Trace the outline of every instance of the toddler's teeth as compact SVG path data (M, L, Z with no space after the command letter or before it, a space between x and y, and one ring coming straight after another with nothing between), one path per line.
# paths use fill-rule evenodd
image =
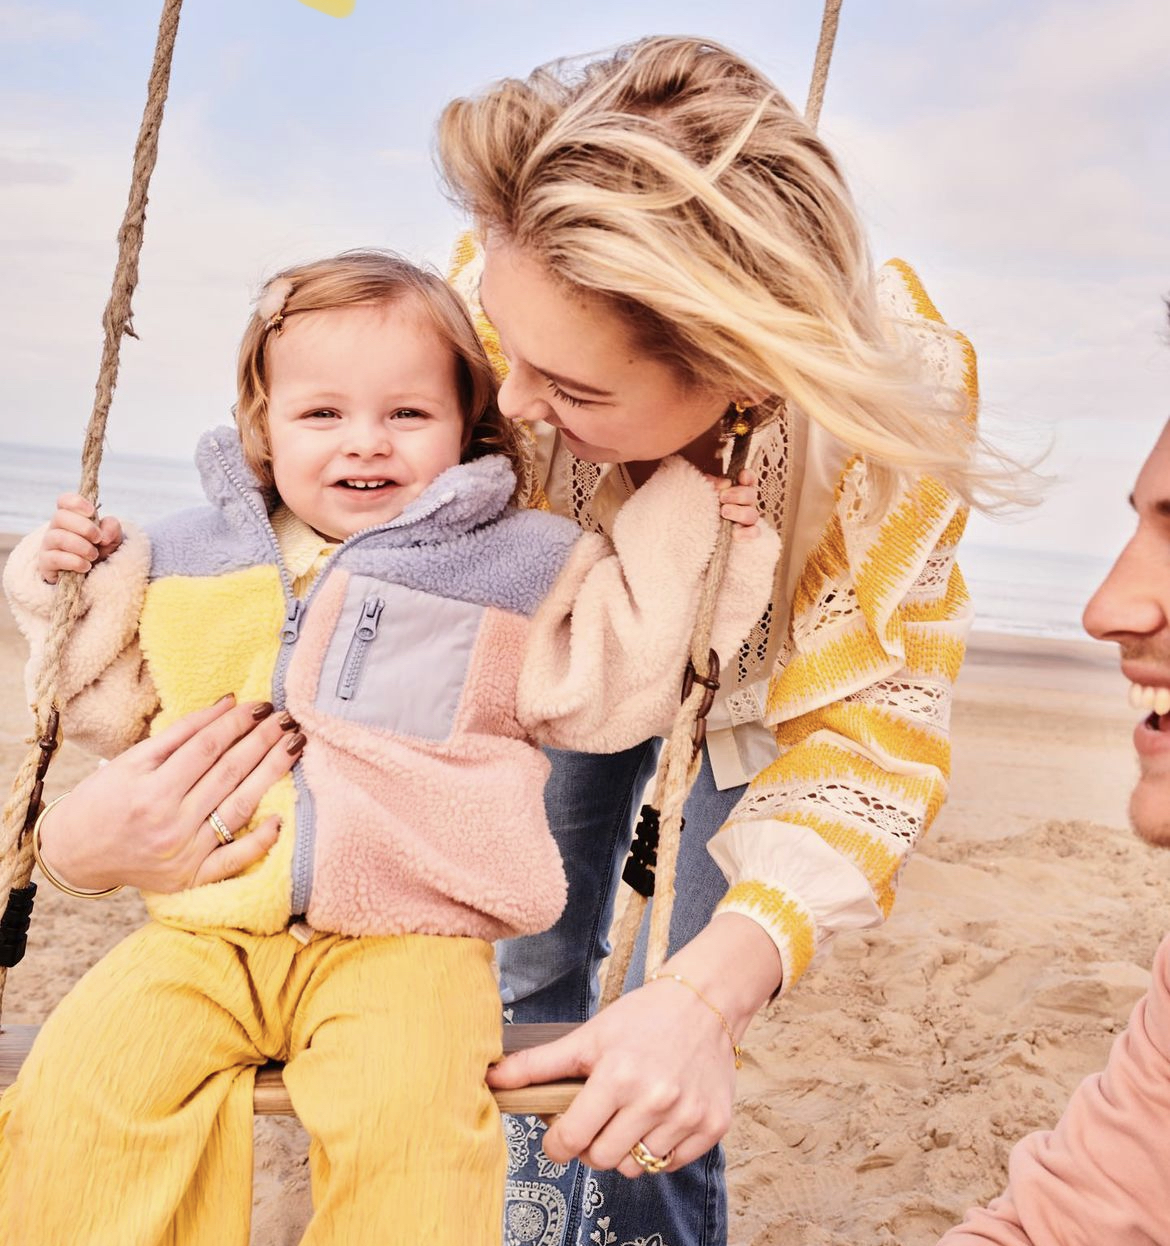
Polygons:
M1142 708L1152 711L1154 709L1156 694L1156 689L1152 687L1142 687Z
M1154 712L1161 716L1170 713L1170 688L1162 687L1157 689L1153 706Z
M1138 685L1131 683L1128 692L1128 698L1130 706L1135 709L1141 709L1143 706L1142 693L1142 688Z

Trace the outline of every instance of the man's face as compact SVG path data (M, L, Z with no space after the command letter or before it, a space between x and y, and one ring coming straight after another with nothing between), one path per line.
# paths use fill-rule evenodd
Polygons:
M1120 646L1123 672L1130 681L1130 703L1146 715L1133 732L1140 765L1140 777L1131 798L1130 817L1138 834L1151 843L1170 847L1170 424L1166 426L1140 474L1131 499L1137 515L1137 530L1084 611L1084 626L1096 638L1116 642Z

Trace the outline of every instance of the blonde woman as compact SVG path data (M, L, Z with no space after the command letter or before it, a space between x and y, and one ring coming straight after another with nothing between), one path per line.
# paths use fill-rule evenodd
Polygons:
M721 417L738 405L754 418L761 507L784 541L771 603L739 653L727 653L701 774L688 803L669 958L659 979L644 986L638 957L623 998L596 1016L597 980L637 797L655 765L656 740L608 758L556 753L546 801L570 880L569 906L553 931L499 947L506 1015L513 1021L585 1021L571 1037L500 1063L490 1079L501 1088L573 1074L589 1077L575 1105L545 1132L533 1118L511 1119L507 1242L535 1246L571 1242L715 1245L727 1239L720 1139L728 1127L743 1033L762 1004L793 987L815 953L838 931L878 925L890 910L900 868L944 800L949 763L947 712L970 610L953 554L970 500L991 478L976 465L974 358L965 339L944 325L910 270L898 262L874 275L855 210L834 159L770 81L731 51L695 38L651 38L584 65L555 65L449 105L440 120L439 158L451 191L473 216L477 239L460 246L454 278L506 372L499 406L535 433L530 499L600 531L669 454L716 471Z

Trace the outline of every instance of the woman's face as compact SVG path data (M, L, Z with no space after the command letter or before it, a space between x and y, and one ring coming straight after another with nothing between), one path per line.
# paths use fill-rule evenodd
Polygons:
M732 396L696 383L684 384L673 368L638 351L626 322L599 298L573 291L518 247L499 239L488 242L480 291L483 310L498 331L510 371L499 393L499 407L508 418L545 422L560 430L575 456L596 463L658 460L698 440L718 422Z

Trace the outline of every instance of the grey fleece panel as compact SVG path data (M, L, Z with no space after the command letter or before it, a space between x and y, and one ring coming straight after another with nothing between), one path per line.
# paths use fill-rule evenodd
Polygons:
M219 575L254 565L274 562L274 553L259 517L266 514L265 498L245 461L236 430L224 425L201 435L194 460L211 507L189 509L166 517L148 529L152 550L151 580L171 575Z
M323 661L314 705L320 712L394 733L435 741L449 739L466 679L467 670L485 612L481 605L441 597L357 574L349 579L339 618Z
M531 616L550 589L581 532L570 520L537 511L519 511L508 504L516 482L511 466L504 456L489 456L446 469L384 529L360 537L337 555L338 563L357 575L369 575L460 602L494 606ZM274 561L275 555L262 519L267 500L247 465L235 429L223 426L202 435L195 458L211 507L171 516L151 528L153 578L172 574L215 575Z
M274 562L274 555L260 525L254 520L243 524L235 523L222 510L206 507L186 510L167 517L147 529L151 545L151 580L171 575L202 576L219 575L251 566Z
M387 549L376 544L377 537L361 543L341 555L342 564L354 574L383 576L415 589L468 602L495 606L530 617L548 592L582 532L572 521L543 512L509 510L496 522L438 543Z

